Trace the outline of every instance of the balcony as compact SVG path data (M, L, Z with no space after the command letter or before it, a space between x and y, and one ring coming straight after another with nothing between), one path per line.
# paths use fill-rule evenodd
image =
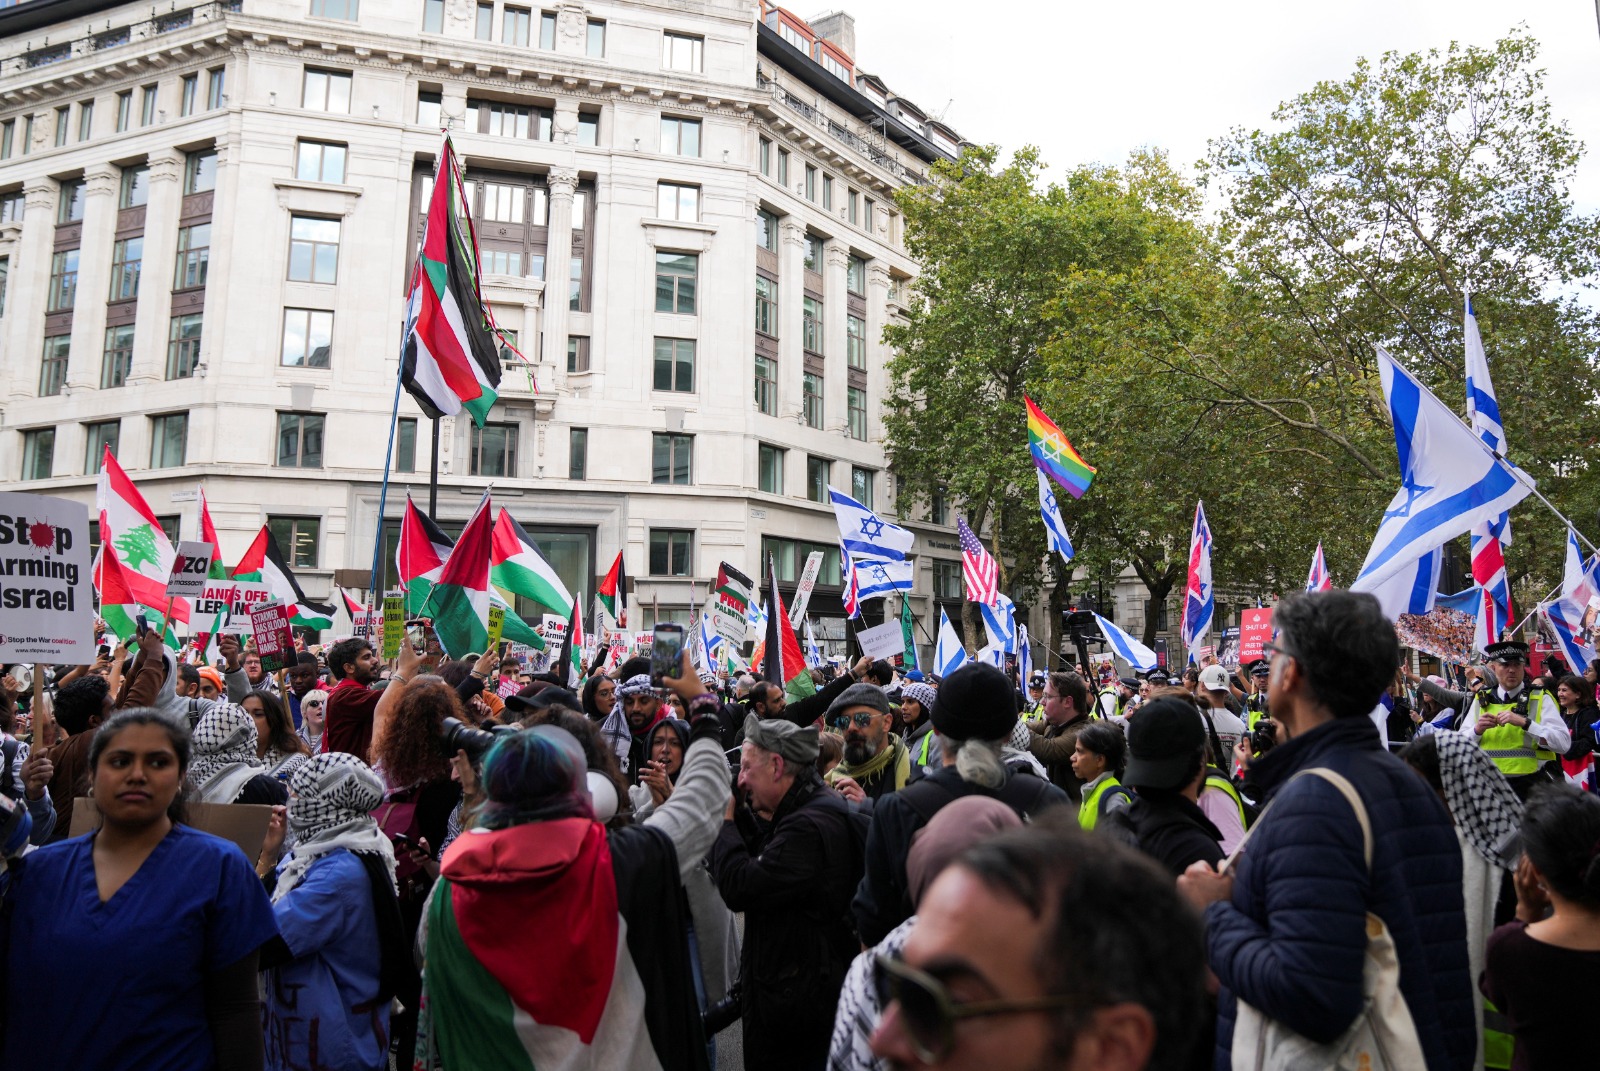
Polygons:
M200 23L222 20L228 13L242 12L243 0L213 0L211 2L156 15L150 18L39 48L24 48L0 59L0 77L15 75L39 68L185 29Z

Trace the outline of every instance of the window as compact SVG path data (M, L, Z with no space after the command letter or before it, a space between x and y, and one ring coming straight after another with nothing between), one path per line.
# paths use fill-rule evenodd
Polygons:
M600 117L598 113L581 112L578 116L577 141L580 146L588 146L592 147L598 145L598 133Z
M658 218L690 222L699 222L699 202L700 190L698 186L661 182L658 186Z
M208 71L207 102L207 110L215 110L224 107L226 91L226 68L215 68Z
M850 437L864 442L867 437L867 413L866 390L848 386L847 391L847 404L848 428Z
M180 116L185 117L192 115L196 107L198 92L198 74L190 74L182 77L180 84L181 88L180 103Z
M760 172L763 176L771 177L772 154L773 145L770 139L761 136L758 140L758 164Z
M790 155L788 151L784 149L779 149L778 153L777 168L777 182L781 185L787 188L787 184L789 171L789 159Z
M169 332L169 346L166 373L166 379L171 380L191 377L199 361L202 329L202 315L198 313L172 317Z
M780 495L784 493L784 471L786 451L781 448L761 443L758 448L758 482L759 490L765 493Z
M187 195L215 190L217 155L216 149L207 149L187 154L185 173L184 194Z
M848 367L858 369L866 369L866 329L864 319L846 314L847 338L847 359Z
M43 428L23 432L23 454L21 479L26 480L48 479L52 475L55 428Z
M398 419L396 433L396 442L395 471L411 474L416 471L416 453L418 422L416 418L407 417Z
M341 221L302 216L292 216L288 280L333 284L336 280L341 229Z
M442 93L437 91L419 91L416 116L416 123L422 126L438 128L442 126ZM343 169L341 161L340 168L341 173ZM340 146L341 154L344 147ZM301 142L302 147L307 143Z
M567 372L572 373L590 372L590 339L586 336L569 336L567 344Z
M803 298L803 349L815 353L821 353L823 349L823 302L807 296Z
M840 583L840 559L838 543L828 544L763 536L761 540L761 560L765 562L770 559L779 582L792 583L800 579L809 555L815 552L822 552L822 564L817 577L818 584L837 587Z
M662 67L666 69L695 72L702 71L704 38L664 31L663 40Z
M480 251L481 270L485 274L507 275L517 277L522 276L522 251L510 250L484 249Z
M691 559L693 532L689 530L663 529L651 529L649 539L649 571L651 575L672 576L688 576L691 572Z
M586 469L588 429L575 427L569 430L569 479L580 481L586 479Z
M297 308L285 308L281 364L286 367L330 368L331 360L331 336L334 314L330 311Z
M21 154L25 156L30 153L34 134L34 116L30 114L23 117L23 126Z
M661 153L696 157L700 156L700 136L701 122L697 120L664 116L661 118L660 149Z
M692 254L657 252L655 256L656 264L656 311L692 315L696 313L696 288L698 264L698 255Z
M105 451L108 447L114 455L117 451L120 431L120 421L114 420L108 422L90 423L85 425L86 441L83 472L92 475L100 472Z
M118 208L125 209L145 205L148 198L148 167L144 165L124 167L121 174Z
M852 81L850 69L833 57L830 53L823 51L820 58L825 69L835 76L848 84Z
M855 225L859 225L859 208L860 194L854 189L849 189L847 195L848 215L848 219L851 224Z
M204 223L180 228L179 232L173 289L178 290L192 289L206 286L208 271L210 224Z
M866 264L865 260L852 254L848 259L847 268L847 288L849 293L859 296L865 296L865 274Z
M23 191L19 189L8 193L0 193L0 223L13 222L19 223L23 221L25 206Z
M930 503L930 521L937 525L946 526L950 525L950 503L945 489L941 487L933 492Z
M62 105L55 110L54 145L58 147L65 146L68 142L70 130L70 105Z
M499 477L516 477L517 427L513 424L503 424L489 423L480 428L473 426L471 434L470 474L474 476Z
M358 17L358 0L311 0L310 12L312 16L350 21L355 21Z
M554 50L557 25L557 18L554 12L542 12L540 19L540 40L539 48L547 50Z
M873 470L852 466L852 497L870 510L874 508L874 474Z
M583 301L583 256L572 254L569 264L569 311L582 311Z
M299 140L297 148L296 179L307 181L341 184L345 181L346 145L306 140ZM437 107L440 94L432 94ZM419 123L421 106L419 102Z
M106 389L123 386L131 369L134 334L134 328L132 324L107 328L106 334L100 387Z
M654 343L654 368L653 389L660 391L694 392L695 340L657 337Z
M762 276L757 276L756 281L755 314L755 327L757 332L777 338L777 314L778 284Z
M81 221L83 217L85 193L85 184L82 179L61 181L57 218L57 223L62 224Z
M445 0L424 0L424 14L423 31L430 33L442 33L445 10ZM485 5L479 4L480 32L478 36L482 39L481 27L482 19L482 12ZM492 15L492 5L488 5L490 9Z
M174 413L151 417L152 429L150 463L151 468L178 467L184 464L186 452L187 424L187 413Z
M137 298L142 257L142 236L138 236L114 241L109 301L116 302Z
M605 51L606 23L601 20L588 19L586 23L586 54L593 58L603 58Z
M832 502L829 487L831 480L831 461L813 456L807 456L807 498L812 501L822 503Z
M692 483L692 451L693 437L689 435L664 433L655 433L652 437L652 483L657 484L679 484L686 485Z
M5 120L0 126L0 159L8 159L12 156L15 136L15 120ZM119 127L119 131L124 128Z
M56 251L52 257L52 265L47 302L47 312L69 311L75 307L75 301L79 259L79 249Z
M59 395L65 381L70 351L70 335L60 335L44 338L38 393L42 397Z
M817 180L818 172L816 167L806 164L805 173L804 195L808 200L815 201L817 194Z
M530 9L506 6L502 16L502 32L501 43L523 47L528 45L531 26L531 13Z
M933 594L936 599L953 600L960 601L963 597L963 582L961 562L947 559L932 559L932 578Z
M824 421L823 381L821 376L811 373L803 373L802 411L805 424L811 428L822 429Z
M275 517L268 517L267 526L275 542L287 558L290 568L316 569L317 565L317 555L320 520L316 518L298 517Z
M347 114L350 108L352 76L349 72L338 72L306 68L304 72L302 100L302 107L309 110L342 114Z
M81 142L89 140L92 135L94 104L93 99L80 103L79 107L77 141Z
M874 221L875 205L874 200L870 197L864 197L863 226L870 234L874 229Z
M833 207L833 180L831 176L824 174L822 181L822 207L826 210L831 210Z
M277 457L276 464L280 467L321 468L323 463L324 429L325 417L321 414L290 412L280 412L278 416Z
M141 104L140 127L148 126L154 123L156 118L158 97L158 85L146 85L141 88Z
M778 218L773 214L765 210L758 209L756 213L756 242L759 247L773 253L777 253L778 243Z
M521 224L523 220L526 195L524 187L500 183L482 182L483 209L482 218L488 221Z

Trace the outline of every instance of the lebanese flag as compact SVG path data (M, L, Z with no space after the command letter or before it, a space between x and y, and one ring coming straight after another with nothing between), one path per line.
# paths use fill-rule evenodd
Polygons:
M163 592L159 603L152 603L135 595L132 574L121 563L114 545L104 542L96 572L97 585L100 596L100 615L107 627L119 640L130 641L137 636L137 616L143 613L150 624L154 625L162 621L167 600ZM167 646L176 651L180 647L170 622L165 622L163 639Z
M623 552L619 550L616 558L600 585L596 595L619 629L627 628L626 597L627 582Z
M494 526L490 575L491 582L502 591L534 600L556 612L571 615L575 602L560 577L515 519L502 507Z
M427 602L433 586L440 577L453 549L453 542L433 520L417 508L408 493L396 554L397 575L407 591L407 611L419 615Z
M97 500L102 548L113 548L121 564L126 592L139 604L165 608L168 602L166 590L176 552L151 508L117 461L108 444L104 451L97 483ZM179 597L173 603L173 620L188 622L190 611L188 600Z
M488 612L490 605L490 567L493 538L492 505L489 494L485 493L433 586L421 614L432 618L434 630L446 654L454 660L471 652L485 652L489 641Z
M292 610L291 624L320 631L332 628L335 609L333 605L313 602L307 598L283 556L268 526L264 525L232 571L233 579L264 583L274 598Z
M774 563L769 559L769 589L767 605L768 618L764 643L763 679L783 688L787 701L792 702L815 694L815 685L809 673L800 644L783 606L777 583Z

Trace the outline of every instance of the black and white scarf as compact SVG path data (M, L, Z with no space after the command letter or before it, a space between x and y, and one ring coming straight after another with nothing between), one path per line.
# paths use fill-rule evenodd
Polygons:
M1457 827L1479 855L1493 865L1509 870L1515 867L1521 854L1520 828L1523 815L1523 805L1493 762L1483 751L1475 739L1463 733L1449 731L1436 733L1440 772L1447 802Z
M384 800L385 787L382 779L364 762L349 753L334 752L317 755L296 770L289 782L292 794L287 816L297 842L280 870L272 897L275 903L295 887L318 858L338 849L377 854L387 869L391 883L395 882L396 863L392 843L369 813Z

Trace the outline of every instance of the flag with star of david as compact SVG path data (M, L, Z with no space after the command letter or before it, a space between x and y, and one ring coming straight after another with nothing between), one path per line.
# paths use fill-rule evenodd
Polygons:
M1035 471L1038 478L1041 515L1046 529L1048 549L1060 553L1065 563L1070 564L1074 556L1075 552L1061 515L1057 498L1051 483L1042 472Z
M894 561L904 561L914 542L914 535L910 531L883 520L864 504L830 486L829 490L840 532L841 543L846 552L855 557Z

